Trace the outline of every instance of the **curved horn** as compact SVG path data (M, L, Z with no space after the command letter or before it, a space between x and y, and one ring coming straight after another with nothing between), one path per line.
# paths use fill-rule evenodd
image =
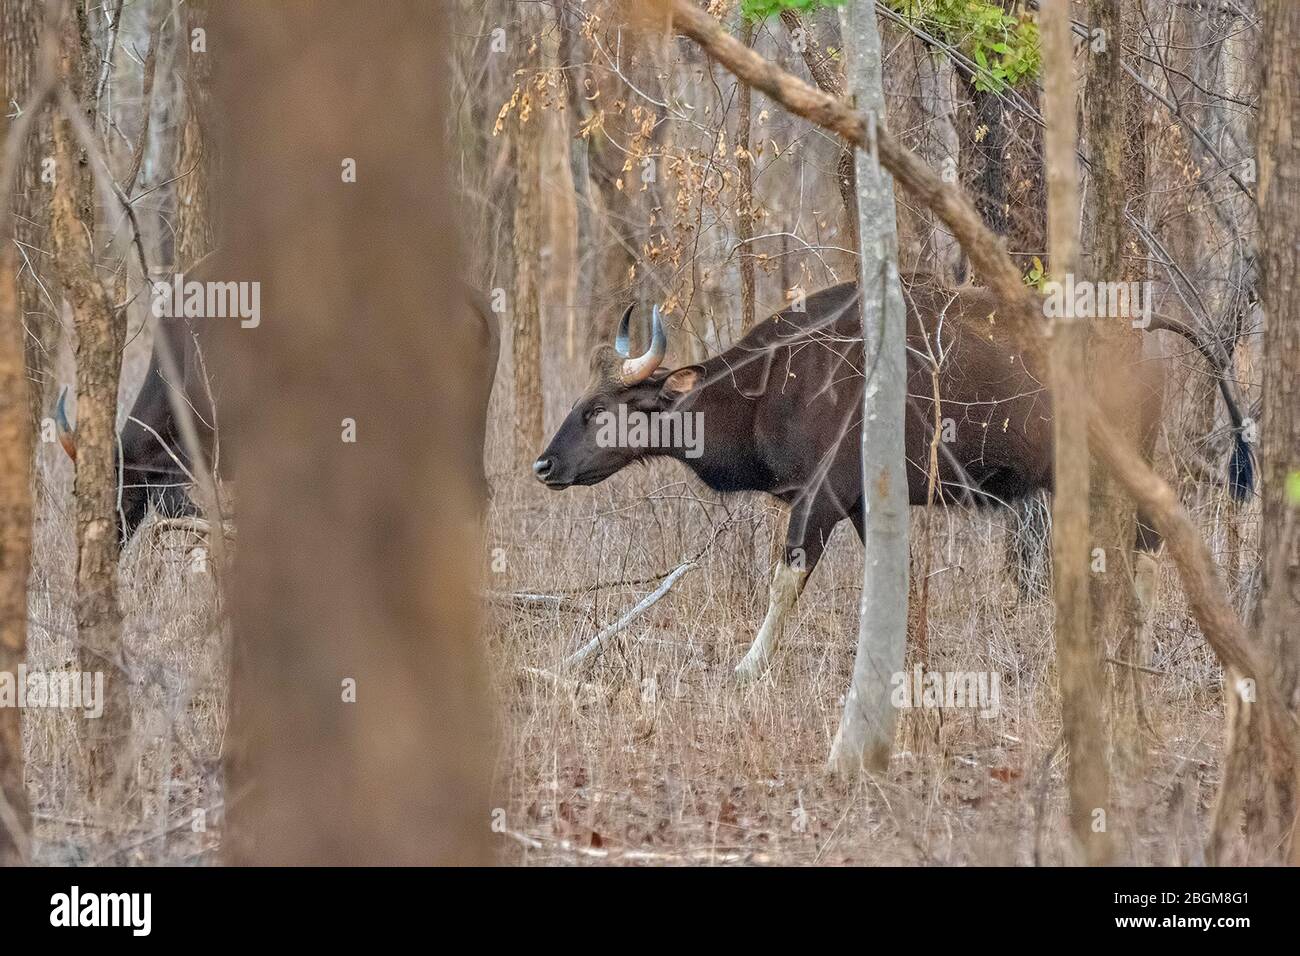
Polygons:
M632 304L627 307L621 319L615 342L615 348L618 353L625 358L629 357L630 339L630 320L636 304Z
M634 385L647 379L661 364L666 353L667 341L661 318L660 306L654 305L652 315L652 340L649 348L641 357L625 359L622 366L622 380L624 385Z
M77 455L74 432L68 420L65 405L68 386L65 385L61 390L55 411L56 428L60 444L71 460L76 461Z

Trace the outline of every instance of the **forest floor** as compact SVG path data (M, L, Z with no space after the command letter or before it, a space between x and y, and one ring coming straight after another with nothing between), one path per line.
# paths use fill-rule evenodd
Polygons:
M898 742L888 772L845 785L824 771L853 665L863 557L851 524L843 522L797 606L775 663L760 682L742 687L731 676L765 612L773 530L783 535L783 515L758 497L712 495L674 462L627 472L594 488L553 493L513 479L497 480L492 527L505 569L493 577L496 591L563 595L563 607L490 607L488 633L506 744L500 762L508 862L539 864L1061 864L1071 860L1050 599L1021 599L1006 558L1004 516L937 511L933 514L924 671L986 674L999 683L996 714L976 707L899 709ZM1115 738L1143 742L1114 751L1115 807L1108 820L1123 860L1135 864L1198 864L1219 778L1223 728L1222 673L1191 618L1167 560L1151 632L1150 669L1142 682L1154 734L1135 734L1131 718ZM655 579L703 550L698 568L616 638L585 674L563 675L563 659L652 590ZM915 607L906 672L919 662ZM919 511L913 518L914 543L925 535ZM923 549L913 543L914 582Z
M925 671L982 673L996 678L1000 693L995 715L972 707L903 709L889 771L846 785L823 770L852 668L863 556L852 526L842 524L792 616L778 657L762 681L741 687L731 677L766 608L773 533L783 534L783 514L760 496L712 494L674 461L630 469L598 486L551 493L506 462L507 418L497 395L487 457L494 494L487 527L485 645L492 673L500 742L492 822L503 864L1063 864L1070 858L1050 601L1044 596L1022 600L1005 556L1006 516L937 509L930 519ZM33 710L26 721L27 774L36 820L37 863L216 864L221 824L220 756L226 704L225 653L213 579L195 537L174 531L141 534L123 556L120 578L134 721L128 806L100 807L86 801L76 711ZM1169 561L1164 560L1143 685L1153 734L1135 735L1130 717L1119 720L1115 739L1143 742L1113 750L1115 801L1107 822L1125 863L1199 864L1221 770L1223 723L1222 674L1189 613ZM38 515L31 597L30 668L76 668L71 468L54 445L39 452ZM660 576L698 554L698 567L611 642L585 674L560 675L563 658L653 590ZM1217 492L1195 513L1222 564L1233 563L1247 548L1229 545L1231 509ZM561 601L525 608L504 596L519 592L558 595ZM924 553L922 514L913 510L914 580ZM919 661L914 625L907 669ZM1250 512L1238 521L1253 540Z

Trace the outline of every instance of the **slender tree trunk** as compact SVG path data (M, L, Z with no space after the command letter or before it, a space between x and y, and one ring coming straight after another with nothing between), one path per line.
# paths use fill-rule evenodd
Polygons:
M962 160L969 163L973 197L976 207L989 228L1000 235L1006 235L1008 230L1008 203L1006 179L1007 153L1007 138L1004 124L1002 96L995 93L976 89L974 79L968 79L965 84L972 101L972 121L974 130L969 149L962 152Z
M1089 458L1087 432L1086 324L1069 316L1055 321L1049 352L1051 375L1055 448L1052 546L1055 599L1055 629L1064 739L1069 750L1068 776L1071 829L1085 860L1092 865L1109 863L1113 853L1107 817L1111 810L1104 727L1099 705L1102 684L1100 650L1090 632L1089 582L1090 558L1089 513ZM1061 280L1078 270L1078 171L1076 159L1075 101L1068 0L1045 0L1041 11L1046 116L1049 124L1046 143L1049 195L1049 238L1052 275Z
M896 712L891 701L892 676L902 670L906 646L909 554L908 548L909 514L904 442L905 406L907 389L906 316L897 269L897 237L893 179L870 151L855 152L860 265L858 275L863 332L864 368L872 371L864 385L862 439L863 520L865 560L858 640L852 679L842 720L831 750L829 765L840 773L854 773L863 768L886 770L894 741ZM841 12L848 57L846 73L858 107L882 127L885 119L881 53L874 4L856 3Z
M1259 638L1275 669L1277 687L1287 708L1295 715L1300 708L1300 403L1300 265L1295 228L1300 219L1300 156L1297 151L1297 111L1300 107L1300 83L1295 72L1300 51L1300 6L1287 0L1269 0L1263 6L1264 65L1261 109L1258 128L1262 235L1260 245L1262 260L1261 292L1265 313L1263 409L1259 432L1262 440L1261 483L1263 498L1260 547L1262 558L1261 598L1255 615ZM1289 836L1289 862L1300 863L1300 842L1293 825L1297 811L1295 780L1278 774L1273 782L1277 795L1278 829Z
M32 431L27 415L29 409L26 340L16 244L28 195L34 116L10 115L11 108L0 114L0 140L7 145L17 136L17 168L9 167L6 154L0 157L0 286L0 679L12 681L25 663L32 536ZM21 701L7 701L0 705L0 866L23 865L29 861L31 819L25 784ZM5 68L0 74L0 102L29 109L36 77L38 28L36 4L22 3L6 11L2 37ZM10 196L10 186L18 185L18 196Z
M32 533L31 458L31 428L25 416L27 405L27 380L22 342L23 336L13 264L14 253L8 244L0 253L0 678L12 679L26 660L27 584L30 568ZM25 785L20 707L11 702L0 707L0 866L26 864L29 855L30 821Z
M956 173L959 167L960 142L955 123L956 105L953 64L946 56L916 44L916 64L921 108L926 120L920 153L932 167ZM930 268L952 282L960 271L961 249L952 235L931 213L927 213L925 252Z
M558 34L558 59L566 94L565 132L569 139L569 168L574 194L576 236L574 246L576 260L572 287L567 299L566 357L574 359L578 343L579 309L589 325L593 285L595 281L598 244L593 232L594 212L588 138L581 133L591 115L588 86L589 74L587 67L578 60L576 36L581 27L574 9L575 0L565 0L556 7Z
M543 444L543 403L541 349L541 252L543 225L540 167L545 116L535 98L534 81L541 64L541 29L543 25L540 9L521 9L523 33L519 40L519 50L526 51L519 79L522 96L513 118L513 131L516 179L513 242L514 264L514 294L509 298L513 329L512 354L516 464L523 466L534 461Z
M214 97L228 128L224 227L232 277L261 281L265 313L258 329L218 326L224 420L240 471L240 544L230 593L234 648L227 750L227 861L243 864L480 864L486 862L493 818L487 792L489 727L478 617L476 472L472 422L485 386L468 357L482 347L482 325L461 298L446 138L446 14L422 0L399 0L369 9L361 18L348 3L224 1L212 7L212 48L232 51L214 59ZM356 182L340 181L343 158L356 159ZM375 109L374 90L384 90L384 109Z
M739 170L739 181L737 193L737 234L739 253L741 292L741 317L740 332L742 336L752 328L755 320L755 269L751 244L754 223L753 164L751 152L751 128L752 88L747 84L739 81L739 104L737 126L737 158ZM754 41L753 22L741 13L741 42L751 48Z
M210 126L210 59L207 50L195 50L194 29L203 30L205 48L208 12L206 0L189 0L185 8L184 27L178 40L183 51L184 75L184 117L180 138L176 191L178 228L176 239L176 270L183 272L208 255L213 249L212 222L210 211L209 184L214 176L212 150L208 130Z
M48 243L49 209L40 180L41 160L48 152L47 115L42 111L21 155L11 207L13 215L13 236L19 246L9 264L18 275L17 302L25 329L23 339L28 375L33 385L28 390L32 422L38 422L47 412L53 384L53 363L59 328L54 311L36 279L44 259L40 252ZM3 56L3 103L6 114L17 107L25 107L32 91L45 6L35 0L7 0L0 22Z
M971 103L971 112L969 148L961 151L960 160L967 166L963 178L968 184L976 207L984 221L992 231L1002 236L1009 235L1009 200L1007 179L1009 162L1007 129L1005 125L1003 94L978 89L974 77L963 75L963 84Z
M1124 213L1144 189L1146 176L1144 139L1137 88L1125 78L1121 56L1126 17L1120 0L1090 0L1091 29L1105 31L1105 50L1086 49L1085 115L1092 168L1090 188L1092 270L1090 278L1099 283L1141 281L1146 270L1128 265L1124 254L1131 235ZM1133 583L1136 579L1144 589L1155 581L1154 559L1145 554L1134 555L1135 513L1130 499L1101 465L1094 461L1090 476L1090 548L1103 548L1105 565L1091 574L1091 607L1094 639L1102 649L1113 639L1118 658L1145 666L1145 644L1134 601ZM1087 373L1096 397L1112 423L1135 446L1140 444L1132 394L1132 376L1141 352L1140 334L1129 316L1104 317L1090 324ZM1126 712L1133 718L1124 735L1126 751L1136 760L1140 752L1138 722L1144 716L1140 670L1127 666L1115 674Z
M110 798L119 781L118 753L130 736L131 720L127 678L120 648L122 618L118 602L116 577L118 556L117 398L125 333L125 312L115 305L125 299L123 283L108 287L96 273L94 192L88 151L76 139L70 118L60 112L54 123L55 173L51 218L56 267L73 313L76 335L77 395L77 454L75 483L77 530L76 610L81 671L104 674L105 701L102 718L85 722L88 769L87 792L91 801ZM85 7L73 3L62 25L62 73L77 109L92 95L98 57L90 36ZM94 130L93 113L85 112L86 126Z

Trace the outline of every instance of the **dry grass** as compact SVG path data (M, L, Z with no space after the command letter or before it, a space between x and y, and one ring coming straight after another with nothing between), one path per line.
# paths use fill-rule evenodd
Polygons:
M1060 728L1048 602L1021 603L1004 558L1002 515L935 512L932 535L928 670L995 671L1001 675L1001 712L986 720L967 710L902 710L897 751L888 774L845 786L822 772L852 665L862 553L851 527L842 525L798 606L778 660L762 683L741 689L729 678L764 612L773 533L782 532L782 514L758 496L715 496L672 461L630 470L594 488L550 493L506 461L509 397L502 387L495 398L488 454L494 497L489 516L487 565L500 547L505 569L488 575L493 590L565 594L563 607L487 606L486 646L493 668L501 734L496 805L505 810L500 859L515 864L706 863L1020 864L1068 862L1062 753L1053 754ZM224 651L211 576L194 562L191 537L173 532L162 539L143 534L122 558L121 575L128 666L133 679L135 768L129 806L89 807L83 794L76 712L31 711L26 719L28 779L37 820L36 860L42 863L215 863L220 829L220 748L225 719ZM1220 769L1222 710L1219 669L1191 620L1168 562L1164 562L1146 693L1160 740L1149 742L1144 760L1116 760L1119 811L1110 820L1126 859L1137 864L1197 862ZM38 470L40 501L31 602L31 667L73 667L71 468L46 446ZM573 682L539 677L655 587L648 582L704 548L699 567L613 642L590 671ZM1202 508L1202 524L1218 552L1227 550L1225 502L1215 495ZM557 370L547 425L555 426L578 382ZM193 832L193 812L205 807L207 832Z

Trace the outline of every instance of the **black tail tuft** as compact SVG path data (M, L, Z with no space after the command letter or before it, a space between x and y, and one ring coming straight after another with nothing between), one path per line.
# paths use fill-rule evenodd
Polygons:
M1235 500L1240 502L1248 499L1253 489L1255 472L1255 464L1253 451L1239 430L1235 437L1233 449L1228 466L1228 481L1230 493Z

